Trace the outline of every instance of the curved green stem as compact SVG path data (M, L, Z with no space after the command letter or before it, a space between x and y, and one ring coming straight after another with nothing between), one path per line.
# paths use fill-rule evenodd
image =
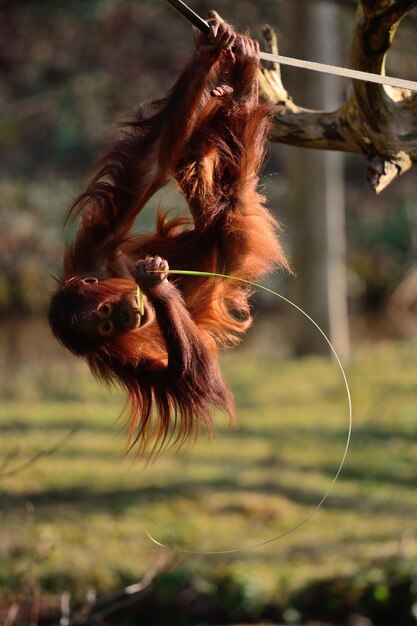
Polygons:
M346 392L348 404L348 426L345 447L337 470L328 488L318 503L303 520L284 532L267 540L241 547L223 550L209 551L190 550L178 548L174 548L158 541L147 531L148 537L157 545L161 547L174 549L178 552L192 554L227 554L239 552L263 546L280 539L295 531L310 521L313 516L322 506L329 495L337 480L343 468L347 455L351 438L353 417L351 396L349 386L345 372L339 357L336 351L328 337L320 327L306 312L293 302L279 293L258 283L238 277L217 273L187 270L168 270L168 274L190 276L215 277L233 280L253 286L271 294L283 300L305 316L316 328L321 334L329 346L335 358L340 370L344 384Z

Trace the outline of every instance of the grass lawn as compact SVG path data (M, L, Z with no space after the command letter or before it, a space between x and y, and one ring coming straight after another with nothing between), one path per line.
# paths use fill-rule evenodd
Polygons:
M318 358L291 360L275 356L273 348L258 350L253 344L225 355L223 369L235 393L241 426L232 431L220 415L217 438L208 442L204 434L193 448L162 457L151 466L124 455L123 422L117 419L123 405L123 397L99 387L82 364L53 348L44 349L42 328L22 339L21 356L1 380L0 443L0 584L13 592L37 580L46 594L70 589L75 597L82 597L91 585L101 592L138 578L153 565L162 551L147 538L147 530L159 541L192 550L223 550L243 547L269 539L288 530L309 516L329 487L340 462L347 436L348 416L346 394L337 364ZM381 343L357 348L347 371L354 407L354 430L350 449L343 472L322 508L304 526L275 542L256 549L223 555L182 555L180 564L202 578L211 572L229 571L266 595L286 592L316 578L383 566L384 559L405 551L410 558L416 556L417 470L417 343ZM60 441L77 423L80 429L51 455L41 457L26 469L9 476L5 473Z

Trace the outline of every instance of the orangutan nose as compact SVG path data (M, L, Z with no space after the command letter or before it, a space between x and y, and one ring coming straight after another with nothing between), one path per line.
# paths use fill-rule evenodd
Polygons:
M120 312L120 319L122 322L126 322L129 321L130 317L128 310L124 309L121 309Z

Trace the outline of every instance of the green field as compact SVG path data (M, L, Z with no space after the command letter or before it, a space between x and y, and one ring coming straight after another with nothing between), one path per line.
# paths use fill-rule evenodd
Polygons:
M24 353L31 340L25 337L19 361L2 378L0 474L0 585L14 593L37 580L46 595L69 589L80 599L91 585L101 592L139 578L159 557L162 549L152 543L145 532L170 545L191 550L219 550L240 548L269 539L292 528L310 515L329 487L340 462L347 436L348 416L346 393L337 363L317 358L290 360L274 356L274 350L239 349L223 358L223 370L235 393L241 427L231 430L220 415L217 438L209 442L203 434L197 445L178 454L161 457L151 466L124 455L123 422L117 418L123 406L123 397L99 387L82 364L71 358L59 358L60 352ZM263 547L225 555L181 555L180 565L209 579L210 573L229 572L269 598L323 577L381 568L385 559L402 554L411 558L416 557L417 469L417 343L382 343L360 347L346 369L353 398L354 424L350 450L343 471L322 508L305 525L277 541ZM23 464L57 444L57 450L36 460L25 469ZM66 440L62 441L77 424L79 429Z

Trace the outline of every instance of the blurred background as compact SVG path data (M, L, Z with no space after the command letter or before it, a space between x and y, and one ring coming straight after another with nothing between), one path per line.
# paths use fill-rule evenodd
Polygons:
M417 613L417 547L416 543L417 425L417 172L414 168L376 197L367 183L365 157L304 150L271 143L261 181L271 209L284 227L280 235L296 276L276 276L266 284L304 307L331 336L345 366L354 401L354 436L345 468L321 510L305 526L262 548L225 555L183 555L177 548L216 551L245 547L285 533L309 518L332 483L347 443L348 399L338 364L329 357L327 344L302 314L278 298L258 292L255 297L256 321L242 347L224 357L223 368L235 394L240 415L240 430L230 430L219 415L219 434L214 442L202 441L176 457L166 456L150 467L123 454L123 396L99 387L88 371L52 339L46 320L47 306L62 259L64 245L74 234L75 225L62 226L66 209L85 184L95 159L138 101L163 95L192 53L192 31L187 22L162 0L1 0L0 5L0 395L0 620L7 624L43 624L75 618L85 623L98 595L101 599L102 620L118 624L198 624L272 621L290 623L318 621L365 626L372 624L414 625ZM276 28L281 54L347 66L356 6L355 0L217 0L215 5L199 0L191 4L202 16L213 8L237 28L261 40L265 22ZM336 233L339 272L331 292L339 291L339 306L331 323L327 318L323 294L329 275L323 267L307 300L310 268L318 265L313 247L308 246L310 221L319 201L315 188L331 198L343 224ZM282 67L284 85L299 106L335 109L345 96L346 84L338 78L322 79L298 69ZM417 15L412 13L402 22L387 60L387 74L417 80ZM183 203L172 184L153 199L138 221L138 229L153 229L155 206L181 207ZM310 28L313 15L319 21L331 18L333 42L323 52ZM125 603L124 587L142 579L143 585ZM161 549L148 539L146 530L158 540L177 549Z

